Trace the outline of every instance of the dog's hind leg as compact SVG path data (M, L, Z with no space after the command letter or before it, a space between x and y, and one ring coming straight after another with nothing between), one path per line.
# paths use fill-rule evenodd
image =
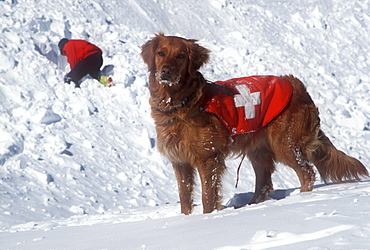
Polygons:
M182 213L187 215L192 213L193 197L194 178L195 174L195 168L194 168L189 164L173 163L173 168L177 179L179 196L180 200L181 208L181 213Z
M222 160L218 159L208 159L202 166L198 168L202 186L202 195L203 213L210 213L215 210L221 208L221 204L222 196L220 195L222 187L222 177L225 171L226 167L223 158Z
M300 191L303 192L312 191L314 187L315 177L315 173L311 164L307 163L306 164L298 167L293 168L299 178L300 184L301 184L301 188Z
M294 153L294 157L287 162L286 164L292 168L296 173L299 179L301 186L301 187L300 191L303 192L312 191L314 187L315 177L315 173L313 167L313 166L306 158L302 153L300 149L293 147L292 150Z

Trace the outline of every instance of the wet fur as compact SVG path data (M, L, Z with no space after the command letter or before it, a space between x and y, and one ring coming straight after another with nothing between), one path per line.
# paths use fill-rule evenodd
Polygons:
M255 193L249 204L261 202L266 199L266 195L273 190L271 175L274 171L276 162L280 162L294 169L300 181L302 192L311 191L315 180L314 165L325 181L341 182L345 180L355 179L359 180L360 176L368 176L368 172L361 162L337 150L330 141L320 129L320 121L318 111L316 107L301 81L293 76L282 76L292 83L293 89L292 99L282 113L271 122L256 133L243 134L233 137L216 116L201 110L202 97L213 86L206 81L198 70L209 59L209 50L197 44L195 40L186 39L172 36L164 36L161 32L143 45L141 54L144 61L148 66L151 113L155 123L157 135L157 144L159 151L171 161L177 180L182 213L188 214L192 213L193 194L196 172L197 170L201 179L203 212L208 213L220 208L221 199L222 177L226 169L225 162L226 157L232 154L247 156L252 164L256 175Z

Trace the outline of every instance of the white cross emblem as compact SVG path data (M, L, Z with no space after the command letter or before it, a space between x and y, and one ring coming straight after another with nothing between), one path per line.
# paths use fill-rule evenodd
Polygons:
M258 105L261 103L260 96L260 92L258 92L250 93L250 89L245 85L237 85L234 87L236 87L240 94L234 96L235 107L244 107L245 111L245 118L247 119L251 119L255 118L255 110L254 105Z

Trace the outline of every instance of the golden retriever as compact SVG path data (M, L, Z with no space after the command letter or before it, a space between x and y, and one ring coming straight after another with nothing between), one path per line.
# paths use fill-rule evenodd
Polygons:
M249 204L257 203L265 200L268 193L273 191L271 176L275 169L275 163L280 162L294 169L299 179L301 186L301 192L312 191L315 178L314 165L324 181L342 182L346 180L357 179L361 176L369 176L368 171L361 162L337 150L320 128L320 122L318 110L300 80L292 76L282 76L281 78L289 82L292 92L288 102L282 111L272 121L255 131L239 134L235 134L227 128L217 115L205 111L204 98L221 85L206 81L199 71L200 67L208 61L210 51L197 44L197 40L187 39L174 36L167 36L160 33L143 45L141 55L148 67L151 113L155 123L157 135L157 146L160 152L171 161L177 180L182 214L192 214L193 200L193 188L197 170L201 179L203 212L208 213L221 208L221 199L222 177L226 169L225 160L228 155L247 156L253 166L256 177L255 192ZM227 92L227 86L223 87Z

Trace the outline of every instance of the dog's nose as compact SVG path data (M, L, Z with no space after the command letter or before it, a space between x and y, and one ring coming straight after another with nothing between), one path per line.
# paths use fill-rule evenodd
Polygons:
M171 68L169 66L166 66L162 67L162 72L161 70L162 75L166 76L170 76L172 72Z

